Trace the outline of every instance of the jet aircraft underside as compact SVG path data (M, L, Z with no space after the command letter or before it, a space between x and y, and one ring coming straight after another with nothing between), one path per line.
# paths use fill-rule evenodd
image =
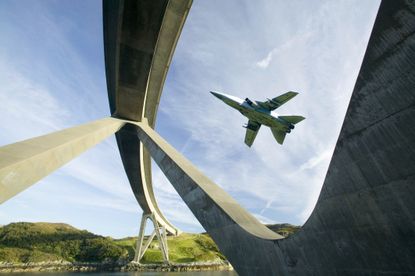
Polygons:
M279 144L283 144L286 134L291 132L295 125L305 119L303 116L294 115L288 116L279 116L273 111L297 95L297 92L290 91L272 99L263 102L259 101L252 101L247 98L243 100L233 96L222 93L210 91L212 94L230 106L236 109L248 119L248 123L244 127L246 128L245 143L250 147L253 143L259 130L261 125L269 126L274 137Z

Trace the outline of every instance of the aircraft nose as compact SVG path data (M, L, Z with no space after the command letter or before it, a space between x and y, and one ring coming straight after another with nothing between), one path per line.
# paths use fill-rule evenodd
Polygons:
M210 93L221 100L226 102L227 101L230 99L229 95L227 95L222 93L211 91L210 92Z
M228 105L229 105L234 108L238 108L238 107L243 101L240 99L236 97L222 93L211 91L210 92L211 94L218 98L222 101Z
M223 95L219 93L211 91L210 92L211 94L220 99L223 99Z

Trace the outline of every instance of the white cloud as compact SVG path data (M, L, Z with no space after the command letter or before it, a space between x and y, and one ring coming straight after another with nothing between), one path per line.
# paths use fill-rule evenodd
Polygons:
M82 52L84 44L71 37L68 28L75 28L78 36L88 31L88 26L82 29L69 25L66 16L52 15L47 3L39 3L33 2L28 9L20 9L19 4L11 3L0 12L3 16L0 32L8 38L0 46L0 101L2 105L0 144L7 144L45 134L109 115L105 84L104 68L95 65L93 60ZM87 152L2 205L2 210L7 210L7 216L0 217L2 223L25 220L32 221L42 220L46 221L55 220L72 223L91 230L98 229L97 233L118 235L123 229L108 232L111 227L101 225L117 219L113 217L107 221L103 220L94 225L89 217L96 216L95 208L101 208L103 213L123 213L127 216L133 217L122 223L132 230L131 224L136 224L140 213L140 209L131 191L113 137ZM72 209L81 209L82 213L74 214ZM103 65L103 56L101 52L100 60L99 65ZM101 36L97 35L101 38L95 43L102 44ZM93 46L95 51L103 46ZM54 22L56 16L61 20ZM87 37L95 36L94 32ZM103 23L99 19L98 26Z
M301 171L303 170L307 170L315 168L318 165L322 162L324 161L328 162L330 159L332 155L332 151L330 150L326 150L321 153L311 157L311 158L301 165L299 170Z
M261 215L262 214L253 214L261 223L266 224L274 224L277 223L273 220Z
M178 46L172 67L174 74L169 76L160 107L162 120L167 120L171 131L182 132L182 136L165 133L166 138L176 146L185 140L185 155L212 179L239 200L242 205L261 215L265 214L272 220L301 224L312 211L322 185L360 65L376 12L377 2L366 5L356 13L351 2L331 3L325 2L313 7L302 4L290 4L290 10L282 10L278 3L267 3L266 12L263 6L257 5L258 14L250 10L250 20L246 22L238 21L239 15L224 17L216 10L217 21L210 11L210 4L195 2ZM266 127L262 127L252 148L248 148L243 144L244 130L241 125L247 121L237 112L210 95L209 90L222 91L242 98L246 96L259 100L275 96L288 90L300 91L300 95L280 109L281 114L292 114L305 115L307 119L299 124L282 147L276 144L270 132ZM271 50L263 58L259 58L264 51L262 45ZM268 22L259 28L258 22ZM235 13L242 12L233 6ZM293 26L285 22L295 22ZM160 124L159 131L164 132Z
M297 45L303 45L308 42L306 41L315 33L311 31L306 31L306 33L299 34L294 36L290 39L282 44L282 45L275 48L270 51L265 58L257 62L256 61L256 66L260 68L264 69L268 68L270 64L273 59L278 57L278 55L282 55L288 51L290 51L292 47L294 47Z
M2 109L3 114L0 118L0 123L2 126L2 134L0 137L0 142L5 143L28 138L32 135L39 135L52 130L58 130L65 120L69 119L69 112L47 89L27 78L12 67L14 66L3 59L0 59L0 81L1 85L0 102L3 103Z
M274 51L275 50L273 50L269 52L267 56L263 59L257 62L256 65L261 68L267 68L269 65L273 57Z
M302 224L312 211L320 190L354 84L379 1L363 3L357 1L323 2L311 4L307 1L280 3L276 1L195 1L179 41L161 101L157 130L207 175L227 191L262 221L267 223L280 222ZM10 143L109 115L102 62L91 61L89 53L98 51L96 45L88 49L71 36L74 29L88 37L89 28L77 28L80 15L73 23L66 17L59 20L39 9L34 12L30 9L19 13L10 12L9 17L37 19L31 24L1 24L0 30L8 40L0 46L0 100L2 107L0 143ZM139 212L121 164L113 138L82 156L4 205L0 217L2 223L25 218L62 219L84 228L92 227L106 234L124 235L120 229L130 229L129 236L135 234L138 228ZM268 128L262 127L252 148L247 148L243 143L246 119L207 92L216 90L242 97L248 97L259 100L272 97L289 90L299 91L300 95L278 110L283 114L298 114L306 117L287 138L284 146L277 145ZM199 231L200 226L172 187L157 168L153 173L155 192L162 210L170 220L186 231ZM105 208L108 218L99 222L91 219L100 215L96 208ZM81 212L76 214L62 206L70 206ZM63 192L54 200L49 198L51 193L58 193ZM24 217L19 208L31 214ZM38 209L37 214L32 213L30 209ZM9 212L5 218L4 209ZM27 206L20 203L22 198ZM47 207L44 202L52 202Z

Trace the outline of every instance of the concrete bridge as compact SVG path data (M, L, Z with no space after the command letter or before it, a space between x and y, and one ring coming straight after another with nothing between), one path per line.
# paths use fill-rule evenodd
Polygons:
M235 268L239 275L415 275L415 127L415 16L415 1L385 0L381 4L361 68L322 190L313 213L298 233L286 238L272 232L251 215L224 191L204 175L154 131L158 103L174 49L191 3L187 0L121 1L104 1L104 31L106 70L111 117L51 134L20 142L0 148L0 202L7 200L111 134L115 133L125 169L133 191L144 212L154 213L158 223L172 234L180 233L163 215L159 209L152 190L150 160L150 155L161 169L200 222Z

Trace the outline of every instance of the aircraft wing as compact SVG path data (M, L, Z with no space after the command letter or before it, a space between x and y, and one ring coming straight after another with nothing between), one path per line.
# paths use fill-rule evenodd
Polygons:
M279 118L280 118L287 122L292 124L296 124L300 122L306 118L302 116L291 115L293 116L279 116Z
M250 148L253 143L260 128L261 124L257 122L250 120L249 120L247 125L246 126L246 127L245 144L249 146Z
M297 92L290 91L288 92L283 94L279 96L272 99L268 99L267 101L263 102L256 101L262 107L266 109L271 111L276 109L287 102L298 94Z
M284 131L282 131L276 128L271 128L272 133L277 142L282 145L284 141L286 134L286 132Z

